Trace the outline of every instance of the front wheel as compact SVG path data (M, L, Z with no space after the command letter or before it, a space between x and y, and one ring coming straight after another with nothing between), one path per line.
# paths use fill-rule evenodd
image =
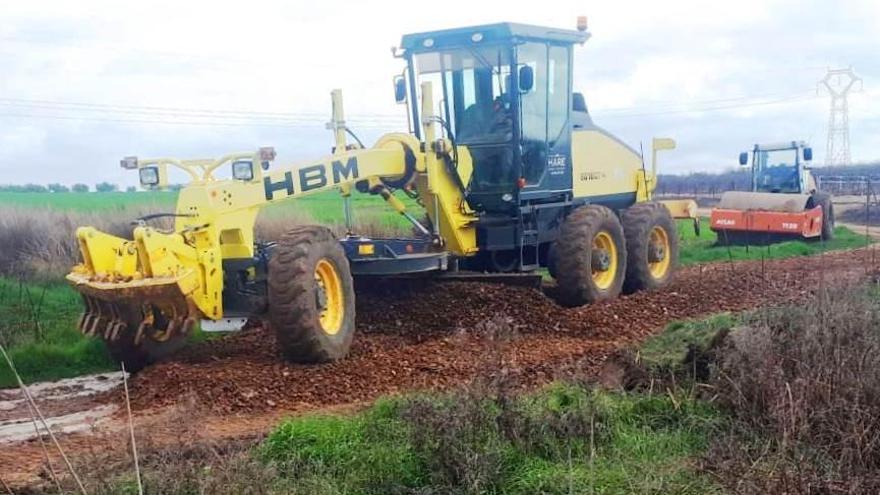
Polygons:
M287 358L296 362L323 362L341 359L347 355L353 339L355 327L355 298L352 278L348 261L342 248L329 229L317 226L302 226L294 229L284 236L275 247L270 259L268 277L269 322L276 334L279 345Z

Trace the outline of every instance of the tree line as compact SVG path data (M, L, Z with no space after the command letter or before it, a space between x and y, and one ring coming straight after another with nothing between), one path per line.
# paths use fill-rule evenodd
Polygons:
M718 173L710 173L698 172L680 175L664 174L659 174L656 192L661 195L677 195L681 196L704 195L720 195L723 191L736 190L748 190L751 186L751 173L749 168L737 168ZM815 167L811 169L812 174L819 179L826 177L870 177L875 178L880 177L880 162L873 162L834 167Z
M53 183L45 185L33 183L21 184L8 184L4 185L0 184L0 192L48 193L64 193L69 192L80 193L84 193L92 191L99 192L115 192L120 191L120 187L116 184L106 182L96 183L93 187L83 183L77 183L70 186L58 183ZM124 189L128 192L135 192L136 188L133 185Z

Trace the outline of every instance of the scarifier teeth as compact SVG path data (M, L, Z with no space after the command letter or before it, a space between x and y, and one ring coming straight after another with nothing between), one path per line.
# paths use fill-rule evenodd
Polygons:
M138 328L137 332L135 336L134 343L137 346L141 345L144 339L147 323L146 321L141 321Z
M78 320L77 327L81 332L84 332L85 326L86 321L89 319L90 315L87 311L83 311L80 316Z
M110 339L115 342L119 338L120 334L124 331L126 327L125 323L118 319L115 324L111 333Z
M85 308L78 321L78 329L85 335L91 336L91 331L94 325L95 320L99 317L98 314L99 310L96 301L91 297L83 295L83 303Z
M104 319L102 314L98 313L93 315L89 323L90 323L87 331L87 335L93 336L97 334L98 329L101 323Z
M196 324L197 320L192 317L188 317L184 322L183 327L181 332L185 335L192 331Z

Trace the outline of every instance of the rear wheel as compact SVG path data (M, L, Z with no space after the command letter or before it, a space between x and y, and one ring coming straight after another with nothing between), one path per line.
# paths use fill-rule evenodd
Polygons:
M678 236L675 223L669 211L662 203L646 202L634 205L623 212L622 221L626 238L627 256L627 272L623 288L624 293L631 293L641 290L651 290L663 287L670 281L678 261Z
M554 249L554 265L558 287L558 299L561 304L568 306L577 306L601 300L613 298L620 293L626 271L626 250L623 229L617 216L608 208L597 205L588 205L577 208L569 214L562 226L559 238Z
M822 207L822 225L821 236L822 240L833 240L835 223L834 212L832 200L830 195L823 193L816 193L814 196L814 204Z
M348 353L354 335L355 323L355 311L353 283L348 261L342 248L329 229L317 226L302 226L291 231L280 240L274 249L270 260L268 277L269 321L276 334L279 345L287 358L297 362L324 362L340 359Z

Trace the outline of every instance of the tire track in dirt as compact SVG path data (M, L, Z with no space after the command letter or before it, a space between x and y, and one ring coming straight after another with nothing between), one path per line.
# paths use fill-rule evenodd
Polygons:
M573 309L560 307L538 290L478 283L401 281L358 293L358 330L351 356L339 362L321 365L288 364L280 357L271 331L259 328L229 338L198 345L169 362L153 365L132 379L132 403L136 410L166 407L184 396L192 396L216 413L306 409L372 400L382 395L417 389L444 389L473 378L486 368L488 357L497 356L528 385L549 381L562 369L598 367L613 350L640 341L672 321L722 311L738 311L769 304L781 304L802 299L815 291L824 275L826 284L852 281L866 274L865 258L850 252L777 261L706 265L684 268L670 287L661 291L639 293L607 302ZM489 337L499 332L512 335L500 340Z

